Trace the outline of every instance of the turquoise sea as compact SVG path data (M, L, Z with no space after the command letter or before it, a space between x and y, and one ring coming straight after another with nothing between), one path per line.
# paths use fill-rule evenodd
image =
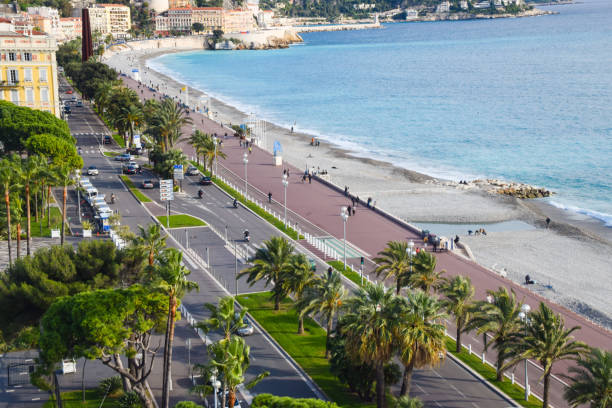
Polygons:
M556 15L529 18L398 24L389 24L380 30L304 33L304 44L281 50L230 52L194 52L165 55L148 63L151 67L176 77L242 110L287 127L296 123L296 130L308 132L355 151L357 155L382 159L413 170L456 180L479 177L500 178L544 186L559 193L550 200L553 205L584 213L600 219L612 228L612 2L608 0L587 0L582 3L544 8L560 12Z

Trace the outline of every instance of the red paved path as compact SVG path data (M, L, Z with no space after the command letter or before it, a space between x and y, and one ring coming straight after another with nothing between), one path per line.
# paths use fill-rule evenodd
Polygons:
M561 307L475 263L448 252L436 253L439 269L445 269L448 275L455 275L459 274L470 277L476 288L475 299L485 299L487 289L496 289L502 286L513 289L519 299L524 299L534 310L542 300L563 316L568 327L578 325L583 328L575 333L575 338L583 341L591 346L610 350L612 346L612 333L598 326L565 308ZM351 204L349 200L340 192L314 179L311 184L301 182L301 176L305 170L290 166L290 184L287 191L287 204L290 209L341 240L343 236L343 225L340 215L340 207ZM347 240L373 257L384 247L389 240L414 240L417 245L422 244L420 238L408 229L361 205L356 208L356 215L349 218L347 225ZM249 156L248 171L248 183L263 192L272 192L274 198L282 202L283 193L282 178L283 168L273 166L271 154L255 147ZM243 155L247 150L238 146L237 138L229 137L223 141L223 151L228 158L219 162L240 177L244 177ZM191 113L197 128L209 133L223 134L229 130L201 115ZM555 365L554 373L566 373L570 362L560 362ZM564 405L559 392L553 389L550 397L556 397L552 403L556 406ZM183 144L182 148L186 155L194 156L191 145ZM133 80L121 77L127 85L135 89L137 85ZM142 95L146 98L158 97L146 89ZM183 130L187 134L191 133L191 124ZM362 201L368 197L361 197Z

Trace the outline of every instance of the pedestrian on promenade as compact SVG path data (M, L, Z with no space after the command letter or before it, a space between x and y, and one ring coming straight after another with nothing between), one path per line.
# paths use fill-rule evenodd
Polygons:
M347 208L347 212L348 216L351 216L352 214L352 207L349 205Z
M268 194L268 199L269 203L272 203L272 194L270 191Z
M242 147L242 141L243 140L239 139L239 146Z
M252 148L250 145L248 149L249 153L250 155L252 152Z
M356 207L357 207L360 201L359 196L356 196L355 208Z
M328 277L328 279L330 279L333 271L332 267L330 266L327 271Z
M286 175L287 173L287 178L291 177L290 176L289 168L288 170L287 168L287 172Z
M309 185L310 184L311 184L312 179L312 175L310 174L308 174Z
M367 206L369 209L372 202L372 198L370 196L367 201Z
M352 195L351 198L352 206L354 207L355 205L355 199Z
M356 211L354 207L353 206L352 212L353 217L356 213Z
M348 196L348 193L349 187L345 185L344 194L346 196Z
M548 229L551 221L551 220L548 216L545 221L546 222L546 226Z

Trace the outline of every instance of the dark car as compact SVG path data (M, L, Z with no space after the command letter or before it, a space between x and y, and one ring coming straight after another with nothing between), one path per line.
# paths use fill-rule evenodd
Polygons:
M105 144L110 144L111 142L111 137L108 135L104 135L103 142Z
M131 148L129 151L129 153L133 155L140 156L142 153L142 148Z
M210 177L206 176L202 176L199 181L199 184L202 185L211 185L212 183L212 181Z
M129 165L123 167L123 173L126 174L135 174L137 173L137 169L135 166Z

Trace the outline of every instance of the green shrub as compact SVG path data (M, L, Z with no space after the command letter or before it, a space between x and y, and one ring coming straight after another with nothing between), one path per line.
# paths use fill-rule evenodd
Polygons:
M174 407L175 408L204 408L204 407L191 401L180 401L182 402L178 402Z
M132 392L125 394L119 398L118 403L119 408L141 408L142 406L140 399L136 393Z
M105 395L107 392L109 396L115 396L119 394L122 389L122 381L120 376L112 376L114 377L109 377L102 380L99 385L100 394Z
M263 407L272 408L338 408L337 404L333 402L327 402L313 398L308 399L306 398L301 398L281 397L268 394L260 394L254 398L251 407L256 408L265 408Z

